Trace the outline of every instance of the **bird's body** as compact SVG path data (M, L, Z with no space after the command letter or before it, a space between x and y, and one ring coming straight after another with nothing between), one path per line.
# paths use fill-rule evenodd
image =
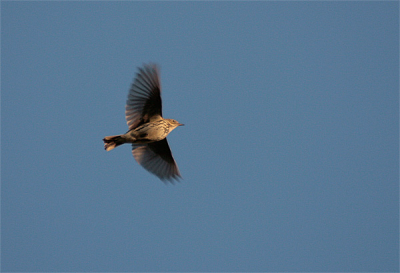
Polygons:
M130 131L126 134L128 138L127 139L132 141L132 143L138 143L142 144L149 143L162 140L174 129L181 124L173 120L169 119L159 119L159 120L146 123Z
M110 136L104 138L105 146L105 150L109 151L118 146L125 143L140 144L146 144L162 140L174 129L178 126L183 125L172 119L165 119L161 118L151 122L145 123L129 131L125 135Z
M166 137L172 130L179 126L184 125L172 119L164 119L161 114L161 93L159 81L158 70L155 65L146 65L144 69L140 69L130 90L126 106L126 119L129 127L129 131L123 135L109 136L103 139L106 151L109 151L122 144L127 143L132 143L132 151L134 156L138 163L161 179L171 180L180 177L180 173L172 156Z

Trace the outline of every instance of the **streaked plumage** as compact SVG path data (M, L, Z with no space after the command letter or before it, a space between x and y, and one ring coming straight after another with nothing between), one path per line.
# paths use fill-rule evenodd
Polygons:
M103 139L106 151L109 151L122 144L127 143L132 143L132 153L137 162L147 170L157 176L162 180L168 180L172 182L174 179L178 180L181 176L168 144L166 137L172 130L179 126L183 125L175 120L162 118L162 109L161 90L158 66L151 64L140 68L130 89L126 103L125 112L126 119L129 130L126 134L106 137Z

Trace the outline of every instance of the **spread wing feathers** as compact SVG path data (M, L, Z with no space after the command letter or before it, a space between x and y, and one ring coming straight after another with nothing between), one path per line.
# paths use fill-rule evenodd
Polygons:
M132 144L132 152L134 157L136 161L148 171L159 177L162 181L168 180L172 183L174 179L178 181L181 176L179 170L170 150L167 140L163 138L163 140L147 144Z
M131 86L126 103L125 112L126 120L130 130L131 130L144 123L160 118L162 115L161 86L160 87L159 71L157 65L153 64L149 64L139 69L135 79Z

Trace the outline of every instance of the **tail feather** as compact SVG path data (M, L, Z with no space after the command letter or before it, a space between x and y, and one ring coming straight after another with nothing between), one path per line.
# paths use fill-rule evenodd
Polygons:
M123 135L116 135L114 136L108 136L103 139L104 143L105 150L109 151L126 142L122 136Z

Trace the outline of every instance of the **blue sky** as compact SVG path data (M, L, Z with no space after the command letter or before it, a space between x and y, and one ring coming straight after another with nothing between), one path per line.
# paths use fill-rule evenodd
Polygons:
M309 271L399 271L399 2L321 2L48 2L2 1L1 6L1 179L1 271L99 271L227 271ZM139 65L153 61L160 64L164 117L176 119L187 126L177 128L167 138L184 179L179 183L166 185L135 163L128 144L109 152L104 151L102 140L104 136L123 133L127 130L124 114L124 106L128 90Z

